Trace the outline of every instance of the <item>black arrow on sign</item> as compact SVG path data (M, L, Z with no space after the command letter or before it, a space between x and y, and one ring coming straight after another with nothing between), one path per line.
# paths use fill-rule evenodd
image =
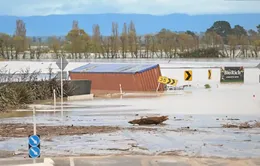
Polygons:
M168 80L167 84L174 85L175 84L175 80L173 79L168 78Z
M190 75L189 71L185 71L188 76L185 80L189 80L191 77L191 73Z
M175 80L173 79L171 79L171 83L169 84L174 85L175 84Z
M170 84L171 80L171 79L168 78L167 84Z

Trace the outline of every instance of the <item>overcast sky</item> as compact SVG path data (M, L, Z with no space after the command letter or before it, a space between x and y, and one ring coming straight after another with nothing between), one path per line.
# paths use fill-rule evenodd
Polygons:
M216 14L239 13L260 13L260 0L0 0L0 15L7 15L24 16L39 15L62 14L72 14L115 13L135 13L146 14L161 15L175 13L181 13L194 15L195 14Z

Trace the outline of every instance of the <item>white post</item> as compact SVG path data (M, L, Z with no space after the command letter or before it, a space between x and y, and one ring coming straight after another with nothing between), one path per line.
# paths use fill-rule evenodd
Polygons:
M57 90L53 89L53 93L54 101L54 112L56 109L56 91Z
M33 107L33 131L35 136L36 134L36 121L35 112L35 110L36 112L35 107Z
M158 92L160 85L160 84L159 82L156 90L156 92Z
M36 114L36 109L37 108L33 107L33 131L35 136L36 134L36 117L35 112ZM36 162L36 161L34 158L33 161L34 165Z
M63 120L63 74L62 71L63 73L62 67L63 69L62 59L63 59L61 56L61 117Z
M119 83L120 91L121 96L123 94L122 89L121 83L120 85Z

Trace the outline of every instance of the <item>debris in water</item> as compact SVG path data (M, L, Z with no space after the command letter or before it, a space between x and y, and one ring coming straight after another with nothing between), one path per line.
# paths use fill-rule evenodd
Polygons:
M253 123L253 127L256 128L260 128L260 122L258 122L256 121L254 125Z
M133 120L128 122L128 123L132 124L145 125L150 125L154 124L157 125L162 123L167 120L168 120L168 116L161 116L159 117L149 117L138 119Z
M250 142L252 140L244 140L244 142Z
M238 125L230 124L223 124L222 127L225 128L238 128Z
M239 120L241 119L235 118L229 118L226 120Z
M223 147L222 146L224 145L222 144L211 144L211 146Z
M239 125L231 124L225 124L221 126L224 128L234 128L245 129L249 128L256 127L256 124L258 123L253 124L255 125L251 125L247 122L243 122L245 123L240 123Z
M250 128L251 128L250 124L247 122L243 123L242 122L239 126L239 129Z
M184 119L176 119L176 118L173 120L178 121L184 121Z
M48 137L44 138L44 141L53 142L53 141L51 137Z
M189 125L188 127L183 127L180 129L190 129Z

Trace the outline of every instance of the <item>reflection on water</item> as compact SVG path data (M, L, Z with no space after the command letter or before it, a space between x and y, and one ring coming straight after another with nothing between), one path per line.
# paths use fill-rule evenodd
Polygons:
M25 117L32 116L32 112L30 111L24 111L20 112L14 111L10 111L12 112L8 112L2 113L0 115L0 120L1 118L5 118L20 117Z

